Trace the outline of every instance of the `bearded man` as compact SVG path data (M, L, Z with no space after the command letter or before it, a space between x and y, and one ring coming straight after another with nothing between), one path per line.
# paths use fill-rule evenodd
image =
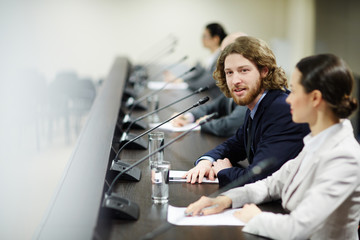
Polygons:
M236 41L225 48L218 59L216 69L213 75L217 82L218 86L225 96L232 97L235 103L248 108L243 125L237 130L236 134L196 160L195 167L191 169L183 176L190 183L201 183L204 176L212 180L217 176L221 185L225 185L242 176L247 177L249 183L265 178L277 170L288 160L296 157L303 147L303 137L310 132L307 124L294 124L290 112L290 107L285 101L289 93L287 89L287 81L284 71L277 66L275 56L265 41L253 37L245 36L236 39ZM263 160L273 158L275 162L266 173L262 173L254 177L250 177L249 170ZM247 159L249 166L242 166L237 163Z

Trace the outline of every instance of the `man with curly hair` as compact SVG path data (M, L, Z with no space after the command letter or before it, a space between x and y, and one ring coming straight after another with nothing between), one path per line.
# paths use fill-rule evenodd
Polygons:
M248 183L263 179L280 168L287 160L296 157L303 147L303 137L309 133L309 127L304 124L295 124L292 120L289 106L285 101L289 93L287 89L287 81L284 71L277 66L275 56L265 41L252 37L244 36L238 38L224 49L219 57L214 75L218 86L225 96L233 98L236 104L248 107L243 125L237 130L236 134L212 150L206 153L195 161L196 166L188 171L184 176L189 183L201 183L204 176L212 180L217 176L221 185L225 185L242 176L249 175L249 169L263 160L273 157L276 161L267 173L263 173L248 179ZM249 166L242 166L237 163L247 158Z

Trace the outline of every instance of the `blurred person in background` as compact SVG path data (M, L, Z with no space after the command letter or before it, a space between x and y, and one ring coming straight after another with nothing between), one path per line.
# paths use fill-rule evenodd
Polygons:
M190 74L185 78L180 78L175 81L180 82L187 81L189 90L196 90L202 87L209 86L209 90L207 90L207 94L212 98L215 98L221 94L220 90L216 87L216 83L212 76L216 66L216 62L220 54L220 46L223 40L227 35L227 34L223 26L218 23L209 23L205 28L202 35L202 40L203 46L209 50L211 54L207 60L205 66L202 66L199 62L196 66L196 69ZM175 76L172 72L168 71L164 71L164 80L169 81L174 80Z

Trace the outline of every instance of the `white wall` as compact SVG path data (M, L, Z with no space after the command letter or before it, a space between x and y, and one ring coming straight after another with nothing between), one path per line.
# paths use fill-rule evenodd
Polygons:
M178 37L179 41L175 52L170 59L176 59L188 54L190 63L207 56L208 52L201 46L201 34L205 25L210 22L219 22L223 24L228 32L241 31L261 38L271 43L272 39L287 39L288 29L288 0L199 0L195 1L185 0L179 1L171 0L135 0L131 1L113 0L79 0L75 1L67 0L61 1L49 0L7 1L1 0L0 5L0 49L2 53L1 64L12 64L18 67L34 67L51 79L58 70L75 69L79 74L96 78L102 77L106 75L113 60L116 55L127 55L135 62L141 61L148 49L171 33Z

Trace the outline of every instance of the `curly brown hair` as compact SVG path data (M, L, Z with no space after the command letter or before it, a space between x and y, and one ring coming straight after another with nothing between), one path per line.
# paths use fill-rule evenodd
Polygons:
M273 53L265 41L258 39L254 37L247 36L243 36L236 39L235 42L227 46L222 52L217 62L216 69L213 74L214 79L217 81L216 84L220 89L227 97L231 97L230 92L227 86L225 73L224 70L224 63L227 56L231 54L240 54L247 59L253 62L257 67L260 72L265 66L268 70L268 73L266 77L262 79L262 87L267 90L278 89L285 91L287 87L287 79L284 70L276 65L276 59Z

